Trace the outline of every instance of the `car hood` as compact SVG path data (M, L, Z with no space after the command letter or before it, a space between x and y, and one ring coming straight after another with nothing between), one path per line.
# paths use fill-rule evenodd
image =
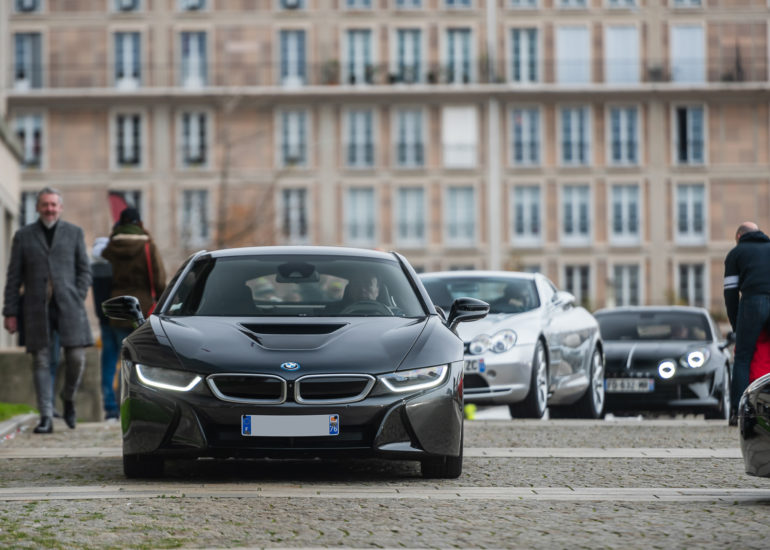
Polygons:
M603 342L607 365L627 366L630 357L630 364L643 364L664 359L677 359L694 349L709 347L709 343L700 341L683 341L679 342L661 341L644 342L634 341L608 341Z
M481 320L460 324L457 329L457 333L463 341L468 342L476 336L482 334L492 335L501 330L509 328L515 330L531 326L536 323L539 316L538 309L523 313L509 314L489 314Z
M175 352L186 367L199 372L260 372L278 374L288 378L320 372L329 373L381 373L396 370L418 340L426 325L427 319L391 318L354 318L313 320L281 319L257 320L249 318L185 317L181 318L167 318L161 322L162 328ZM291 372L282 371L280 367L286 361L300 364L299 370Z

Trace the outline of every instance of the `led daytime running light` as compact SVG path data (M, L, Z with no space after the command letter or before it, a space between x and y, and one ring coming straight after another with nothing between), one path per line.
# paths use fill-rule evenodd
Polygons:
M137 363L135 366L137 375L140 381L147 386L173 391L182 392L187 392L194 388L200 381L201 377L197 375L185 386L176 385L152 379L150 376L153 371L158 375L164 371L178 375L183 374L178 371L171 371L167 369L163 369L152 367L148 367Z

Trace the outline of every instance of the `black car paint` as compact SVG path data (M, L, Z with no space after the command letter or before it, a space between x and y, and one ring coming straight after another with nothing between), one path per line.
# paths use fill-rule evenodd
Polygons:
M738 408L741 451L743 456L746 473L753 476L770 477L770 375L765 375L752 383L743 394Z

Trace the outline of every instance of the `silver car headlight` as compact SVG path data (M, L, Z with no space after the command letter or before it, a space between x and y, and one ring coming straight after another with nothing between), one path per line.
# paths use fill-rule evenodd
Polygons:
M437 366L396 372L380 376L379 378L390 391L397 393L422 390L432 388L440 385L446 378L449 370L447 365Z
M517 336L516 332L510 329L504 329L491 336L484 334L479 335L473 338L469 345L469 352L473 355L480 355L488 351L496 353L502 353L511 349L515 344L517 340Z
M701 348L690 351L679 359L679 362L682 367L689 368L700 368L706 364L710 357L710 351L706 348Z
M188 372L163 368L153 367L137 363L135 366L137 375L140 381L146 386L178 392L187 392L193 389L201 380L201 376Z

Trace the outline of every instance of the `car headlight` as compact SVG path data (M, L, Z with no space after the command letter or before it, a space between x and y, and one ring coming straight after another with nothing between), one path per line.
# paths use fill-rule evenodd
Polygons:
M147 386L174 391L185 392L192 390L201 380L201 376L189 372L148 366L136 363L135 366L137 375L140 381Z
M680 358L679 362L682 367L689 368L699 368L705 365L710 358L710 354L709 350L705 348L693 350Z
M676 366L673 360L664 360L659 364L658 369L659 375L664 379L669 379L673 377L676 372Z
M469 352L473 355L480 355L487 351L491 351L495 353L502 353L511 349L515 344L517 340L517 336L516 332L510 329L504 329L491 336L484 334L478 335L472 339L469 345Z
M415 369L406 371L400 371L380 376L380 379L389 390L397 393L422 390L438 386L445 380L448 372L448 365L439 366Z

